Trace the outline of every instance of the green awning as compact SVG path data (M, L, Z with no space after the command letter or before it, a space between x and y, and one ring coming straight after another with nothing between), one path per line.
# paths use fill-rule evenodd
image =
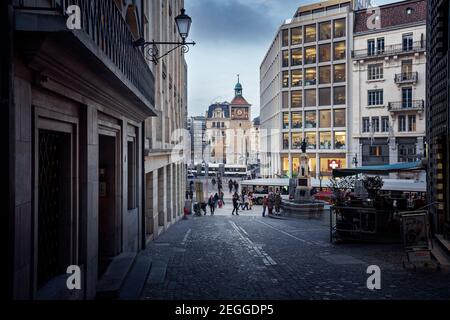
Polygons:
M421 160L416 162L408 162L392 164L388 165L366 166L351 168L333 169L333 177L341 177L350 176L363 173L368 174L376 174L383 175L394 172L404 171L408 171L425 170L425 165Z

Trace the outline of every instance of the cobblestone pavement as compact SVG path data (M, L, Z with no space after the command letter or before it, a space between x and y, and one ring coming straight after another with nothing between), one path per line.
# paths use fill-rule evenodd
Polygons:
M231 216L231 202L221 209L213 216L193 217L178 222L151 244L145 253L151 256L153 260L152 270L143 291L142 299L410 299L450 299L450 275L441 272L431 273L418 273L405 270L402 266L403 253L400 245L350 244L330 244L327 217L320 219L274 219L260 216L261 206L255 206L252 211L240 212L240 216ZM378 265L381 269L381 289L372 291L366 288L367 277L366 270L369 265Z

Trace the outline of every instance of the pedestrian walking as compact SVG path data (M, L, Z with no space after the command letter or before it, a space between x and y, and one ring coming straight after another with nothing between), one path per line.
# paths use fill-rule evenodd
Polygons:
M233 209L232 214L233 216L235 212L237 216L238 215L240 214L238 214L239 204L239 197L236 191L235 193L232 200L233 204Z
M208 214L207 213L207 209L206 211L207 207L207 203L206 202L202 202L200 206L202 211L204 212L204 215Z
M193 200L193 191L191 190L190 189L189 194L190 200Z
M254 193L250 192L248 194L249 207L251 211L252 210L253 204L253 194Z
M221 191L219 193L219 200L223 206L224 204L225 206L224 197L224 193L225 192Z
M215 203L214 198L211 194L210 197L208 201L208 204L210 208L210 211L211 215L214 215L215 207ZM206 211L205 214L206 216Z
M234 184L235 192L237 193L239 189L239 185L237 181L235 180L234 179Z
M276 215L280 215L280 211L282 202L282 198L280 193L278 190L275 196L275 203L274 203Z
M268 210L268 214L271 215L273 214L274 200L274 196L272 192L269 194L267 206Z
M231 178L228 182L229 192L232 193L234 184L233 183L232 179Z
M263 211L262 212L262 216L265 217L266 207L267 209L268 201L267 196L264 196L262 200Z
M246 194L244 194L243 199L244 207L243 205L243 210L246 209L246 210L250 210L249 207L249 202L248 195Z
M213 198L214 202L214 206L217 207L219 199L219 197L218 193L215 193L214 197Z
M216 181L214 177L212 180L212 184L214 188L215 187Z

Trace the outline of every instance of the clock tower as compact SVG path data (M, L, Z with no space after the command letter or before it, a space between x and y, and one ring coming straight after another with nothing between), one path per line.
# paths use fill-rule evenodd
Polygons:
M238 77L238 81L236 85L235 86L235 96L231 102L230 105L231 116L231 120L243 120L250 121L250 109L251 105L246 101L242 94L243 90L243 88L239 80L239 74Z
M250 143L249 138L252 125L250 108L251 106L243 96L243 88L239 80L239 74L238 76L238 81L234 88L235 94L234 98L230 103L230 127L233 133L228 140L233 147L231 148L227 163L238 164L246 164L250 155Z

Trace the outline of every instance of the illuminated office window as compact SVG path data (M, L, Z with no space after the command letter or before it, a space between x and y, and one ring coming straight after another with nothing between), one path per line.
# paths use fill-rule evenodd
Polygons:
M305 34L304 41L305 43L312 42L316 41L316 25L314 24L306 26L305 27Z
M291 108L298 108L302 107L302 91L300 90L295 90L291 92Z
M316 47L314 46L310 46L312 47L305 47L305 64L311 64L316 63Z
M331 22L329 21L325 22L323 22L319 24L319 40L326 40L331 39Z
M295 45L303 43L302 42L302 27L291 28L291 45Z
M301 86L302 84L302 70L300 69L294 69L296 70L291 70L291 85L292 87Z
M334 78L333 76L334 82L345 82L346 80L346 75L345 64L337 64L333 66L334 72Z
M336 38L341 37L345 37L346 33L346 26L345 19L336 19L338 20L334 20L334 37Z
M341 42L335 42L334 45L334 60L345 60L346 56L346 52L345 43L344 41L339 41Z

